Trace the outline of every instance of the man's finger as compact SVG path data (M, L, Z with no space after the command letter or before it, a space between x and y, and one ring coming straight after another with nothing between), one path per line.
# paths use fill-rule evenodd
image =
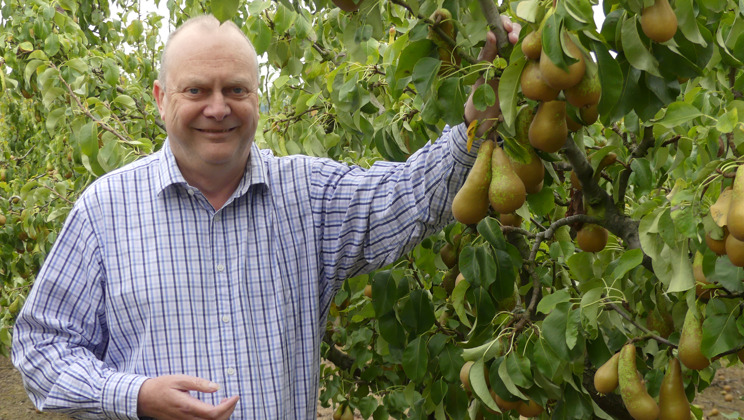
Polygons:
M234 410L239 399L238 395L228 398L222 400L219 405L215 407L214 414L214 418L221 420L225 420L229 419Z
M179 375L175 378L175 385L180 389L188 391L195 391L200 392L211 393L219 390L219 385L206 379L192 376L184 375Z
M478 61L484 61L491 62L495 59L497 55L498 49L496 41L496 36L493 32L489 31L486 37L486 44L482 49L478 57Z

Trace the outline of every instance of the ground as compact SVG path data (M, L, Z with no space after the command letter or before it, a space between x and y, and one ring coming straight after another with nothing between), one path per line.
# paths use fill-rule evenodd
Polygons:
M738 418L744 418L744 367L738 366L719 370L712 385L696 398L694 403L702 408L707 419L713 420L736 419L738 414ZM44 413L36 411L25 393L19 374L12 366L8 358L0 356L0 399L0 420L68 420L66 416ZM317 419L331 420L332 409L324 409L319 406ZM731 401L727 401L727 395L731 396ZM719 414L713 415L715 409Z

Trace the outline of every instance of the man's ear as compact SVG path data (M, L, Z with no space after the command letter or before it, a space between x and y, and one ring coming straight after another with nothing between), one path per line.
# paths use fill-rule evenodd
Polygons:
M161 84L159 80L155 80L153 86L153 95L156 101L157 106L162 120L166 119L165 118L164 112L165 110L165 90Z

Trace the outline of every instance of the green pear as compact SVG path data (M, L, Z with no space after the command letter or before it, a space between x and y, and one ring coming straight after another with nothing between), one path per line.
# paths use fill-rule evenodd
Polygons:
M542 51L539 63L540 71L543 78L548 85L559 90L567 89L579 83L585 74L586 68L586 64L583 53L580 49L573 41L567 32L563 32L563 47L568 51L570 56L577 61L569 65L566 70L556 65L545 52L545 50Z
M655 400L649 395L642 378L637 369L636 362L636 349L634 344L627 344L621 349L618 364L618 382L622 399L625 406L631 416L636 420L657 420L659 413L659 408Z
M463 185L454 197L452 204L452 212L455 219L464 224L469 225L476 224L488 214L489 203L488 192L492 177L492 154L494 150L494 142L491 140L486 140L480 146L476 160L467 177Z
M703 354L701 349L702 341L702 319L700 319L692 308L687 311L680 336L678 351L678 357L681 363L690 369L697 370L701 370L709 366L710 362Z
M678 24L677 18L668 1L669 0L655 0L653 5L642 10L640 21L642 30L647 37L657 42L664 42L673 38L677 30Z
M530 126L528 136L531 145L536 148L547 153L554 153L561 149L565 144L568 134L568 129L566 123L566 102L559 100L541 102Z
M734 180L729 207L727 219L727 225L729 234L733 236L740 241L744 241L744 165L739 165L736 171L736 176Z
M690 420L690 405L685 392L680 363L677 358L671 358L665 375L662 381L659 396L659 420Z
M514 170L509 159L504 151L501 147L495 147L493 151L491 163L491 182L489 187L488 194L491 206L495 211L502 214L514 212L522 206L526 199L526 190L522 181Z

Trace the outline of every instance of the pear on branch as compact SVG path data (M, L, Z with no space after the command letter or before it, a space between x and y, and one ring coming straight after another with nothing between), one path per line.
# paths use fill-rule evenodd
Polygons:
M467 177L463 185L457 193L452 202L452 212L455 219L464 224L469 225L476 224L485 217L488 213L489 204L488 191L492 178L492 172L491 168L492 160L492 155L495 146L493 140L486 140L480 146L476 160Z
M510 161L501 147L495 147L492 155L491 168L492 174L488 194L491 206L495 211L502 214L514 212L522 206L526 199L526 190L522 181L514 170Z
M649 38L657 42L665 42L673 38L677 30L678 22L676 15L670 5L668 0L655 0L653 5L642 9L640 21L643 33Z
M456 30L451 12L444 8L439 8L429 17L433 24L429 29L427 37L436 44L439 57L442 63L439 74L441 75L450 73L455 69L460 66L461 58L454 48L454 46L444 39L438 31L439 30L454 42L456 39Z

